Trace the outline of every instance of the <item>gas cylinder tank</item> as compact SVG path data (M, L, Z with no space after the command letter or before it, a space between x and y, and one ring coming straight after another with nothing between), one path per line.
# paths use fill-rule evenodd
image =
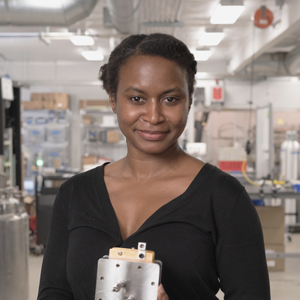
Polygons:
M0 192L0 300L28 299L28 259L29 251L28 230L29 226L28 221L28 216L21 204L14 201L10 201L5 195L5 190L1 189Z
M287 180L298 180L299 166L300 146L298 141L297 140L297 132L295 131L288 131L287 134L287 138L285 146L286 147L286 151L285 162L283 162L283 167L286 169L282 172L284 172L286 181Z
M286 178L286 164L287 148L288 143L287 139L281 144L280 151L280 160L281 166L280 171L281 169L280 175L281 179L285 180Z

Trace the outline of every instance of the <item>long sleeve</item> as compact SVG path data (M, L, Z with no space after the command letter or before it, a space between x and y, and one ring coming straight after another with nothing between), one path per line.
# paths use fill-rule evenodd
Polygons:
M69 300L74 299L70 286L67 279L66 268L67 253L69 236L68 223L68 216L66 210L66 204L63 202L66 201L66 197L71 195L67 191L63 192L63 186L62 186L59 193L56 198L53 208L51 224L46 249L44 256L41 274L39 290L38 300Z
M220 235L216 250L216 260L221 288L225 295L225 300L270 300L270 293L268 273L266 262L265 252L262 231L258 216L250 198L244 188L237 197L232 208L226 225Z

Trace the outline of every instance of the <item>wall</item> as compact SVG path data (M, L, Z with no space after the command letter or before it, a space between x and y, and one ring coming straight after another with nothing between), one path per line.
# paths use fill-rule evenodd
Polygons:
M31 92L64 92L70 94L70 104L72 112L72 146L71 163L73 168L80 168L80 155L78 145L81 139L77 133L79 129L79 100L84 99L107 99L107 94L102 88L97 78L99 69L101 64L96 62L14 62L2 61L0 67L0 74L9 74L15 82L20 82L24 86L21 91L21 101L29 101ZM252 107L262 106L270 102L273 104L274 111L291 110L300 110L300 82L295 78L274 78L263 81L254 83L252 89L253 96L252 99L253 103ZM225 92L225 105L219 109L240 110L248 110L251 97L251 86L249 82L233 80L227 80L224 82ZM206 88L206 105L210 105L210 88L215 84L215 80L197 80L197 86ZM200 67L199 71L204 71L210 69L216 73L218 69L218 65L213 65L209 66L203 63ZM220 73L224 71L224 65L220 65ZM189 122L189 127L193 127L193 122ZM195 112L199 111L199 107L195 107ZM189 128L190 132L194 128Z
M255 83L251 86L250 82L240 81L226 80L224 84L225 88L225 103L224 108L233 109L245 109L249 108L249 101L252 100L253 107L262 106L272 102L274 110L289 110L300 109L300 81L296 78L285 77L287 78L271 78L267 80ZM208 105L210 95L210 87L216 84L214 80L197 80L197 86L207 88L206 100ZM251 90L252 89L253 96L251 100Z

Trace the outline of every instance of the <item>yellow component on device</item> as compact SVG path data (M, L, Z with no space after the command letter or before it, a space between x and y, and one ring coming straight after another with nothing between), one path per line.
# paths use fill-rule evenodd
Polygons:
M153 263L155 258L155 254L154 251L146 250L145 253L145 258L143 259L139 259L138 254L138 249L133 249L125 248L113 247L115 248L111 248L109 252L109 259L113 259L124 260L135 262L140 262Z
M280 180L282 181L277 180L273 180L273 183L276 185L283 185L287 182Z
M251 184L255 186L260 186L260 184L251 180L246 173L245 169L246 167L247 159L244 161L243 161L241 169L243 175L246 180Z

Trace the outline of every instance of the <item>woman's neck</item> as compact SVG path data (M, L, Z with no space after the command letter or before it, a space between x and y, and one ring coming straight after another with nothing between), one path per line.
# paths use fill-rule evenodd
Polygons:
M122 166L120 170L127 179L132 179L140 181L151 180L151 181L160 179L170 174L174 171L179 168L180 164L184 159L186 155L184 151L180 147L177 143L167 149L164 153L156 154L147 154L134 150L128 149L128 153L126 157L122 160Z

